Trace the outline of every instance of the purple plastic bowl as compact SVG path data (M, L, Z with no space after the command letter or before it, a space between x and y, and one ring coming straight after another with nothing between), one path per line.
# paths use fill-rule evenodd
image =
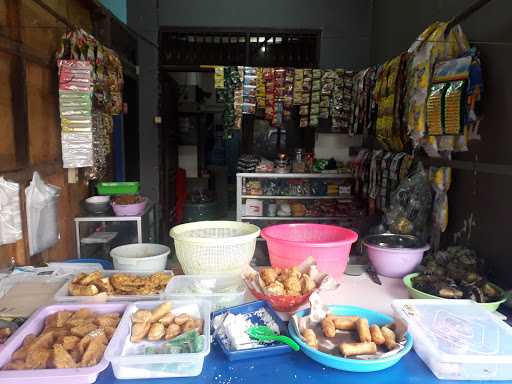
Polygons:
M425 251L429 249L428 244L422 248L414 249L403 249L385 248L377 247L366 244L368 251L368 256L373 266L378 274L384 276L394 278L401 278L410 273L412 273L421 262Z
M146 199L143 199L145 200L139 203L122 205L113 203L112 201L112 208L116 216L137 216L141 215L144 211L146 204Z

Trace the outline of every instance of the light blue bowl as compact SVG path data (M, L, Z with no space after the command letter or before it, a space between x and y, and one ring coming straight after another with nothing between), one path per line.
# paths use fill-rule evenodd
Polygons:
M288 326L290 336L300 345L301 349L307 356L321 364L339 370L354 372L372 372L382 370L390 367L398 363L401 358L411 350L413 343L412 337L409 332L406 335L406 345L400 352L392 356L376 360L360 360L345 358L324 353L308 346L297 334L293 328L291 321ZM332 314L337 315L354 316L358 316L367 318L370 324L377 324L381 326L393 322L392 318L374 311L354 306L330 305L329 308ZM309 314L309 309L296 312L297 316L301 317Z

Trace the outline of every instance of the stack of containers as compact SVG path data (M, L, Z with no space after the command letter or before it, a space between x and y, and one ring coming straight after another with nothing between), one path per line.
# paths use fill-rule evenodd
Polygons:
M59 103L62 134L61 133L63 165L64 168L73 168L88 167L93 165L93 145L92 122L92 80L91 75L92 67L90 63L86 61L70 60L58 60L59 74Z

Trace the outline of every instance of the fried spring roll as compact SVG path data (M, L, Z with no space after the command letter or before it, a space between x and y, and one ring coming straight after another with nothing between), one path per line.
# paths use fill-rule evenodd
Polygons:
M367 342L371 342L372 340L369 328L368 320L365 318L359 318L356 322L356 327L359 337L360 341L363 343Z
M336 329L334 323L331 319L327 318L326 317L323 321L322 319L322 328L323 332L326 337L335 337L336 333Z
M377 345L373 342L362 342L360 343L342 343L339 347L341 354L345 357L360 355L369 355L377 353Z
M390 329L386 327L382 327L381 330L383 336L385 340L385 345L388 350L392 350L393 349L397 346L396 337L395 333Z
M318 347L318 341L315 332L311 329L307 328L309 329L305 329L302 333L302 337L303 336L307 344L308 345L313 348L317 349Z
M356 321L360 318L356 316L335 316L329 315L327 318L331 320L334 324L336 329L341 330L355 330L356 328Z
M382 333L380 327L374 324L370 326L370 332L372 341L377 345L381 345L385 343L385 339Z

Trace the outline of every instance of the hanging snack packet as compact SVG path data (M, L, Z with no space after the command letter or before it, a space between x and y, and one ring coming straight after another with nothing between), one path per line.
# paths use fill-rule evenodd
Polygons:
M429 135L443 135L444 107L444 97L448 84L444 83L438 83L432 85L430 89L429 95L427 101L427 126Z
M256 105L258 109L264 109L265 107L265 83L263 75L263 68L256 68L256 75L257 79L256 84Z
M448 135L457 135L463 132L464 120L464 102L466 81L454 81L456 82L451 82L445 93L444 104L444 133Z
M215 88L216 89L224 89L224 67L222 66L215 66L214 80Z

